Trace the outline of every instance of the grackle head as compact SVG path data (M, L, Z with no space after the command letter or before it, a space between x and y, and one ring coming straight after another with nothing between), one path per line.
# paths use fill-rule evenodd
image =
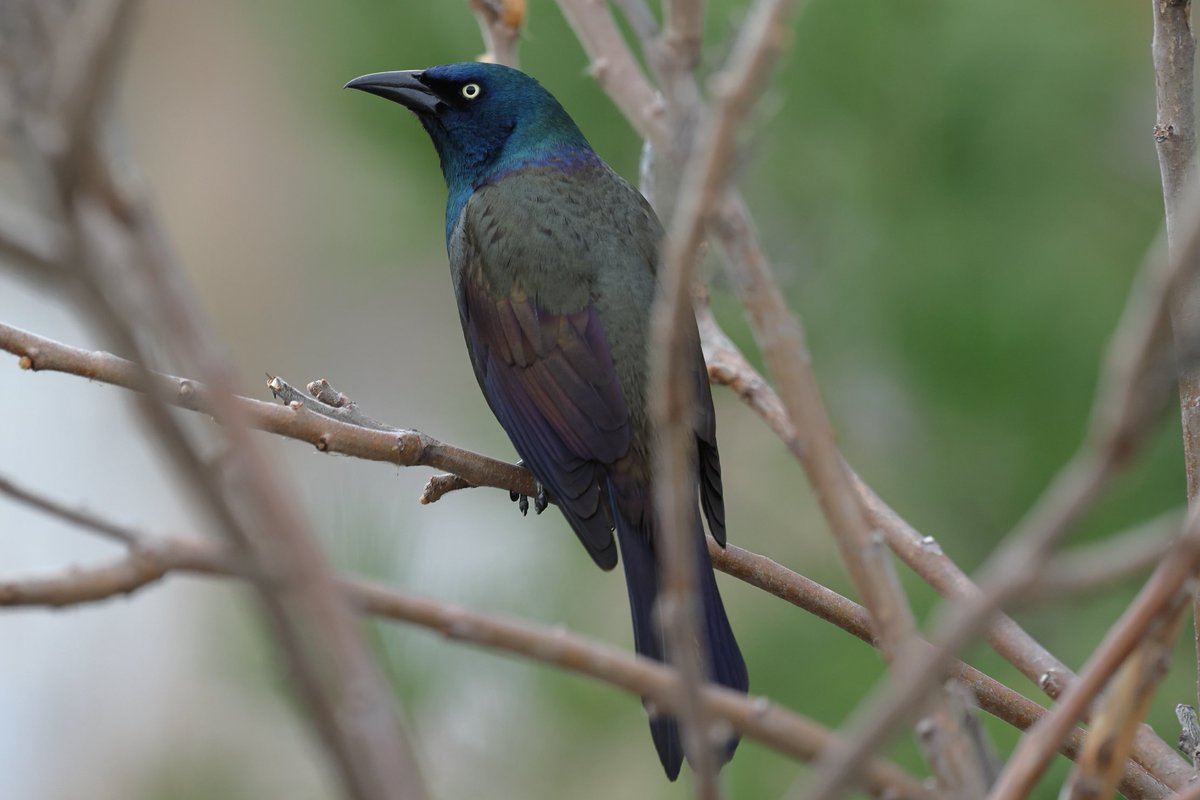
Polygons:
M590 154L591 150L581 132L557 100L534 79L518 70L495 64L470 62L433 66L427 69L384 72L365 75L346 83L346 88L357 89L397 102L414 112L432 139L442 161L443 171L452 187L460 182L476 185L502 171L546 157L568 154L572 151Z

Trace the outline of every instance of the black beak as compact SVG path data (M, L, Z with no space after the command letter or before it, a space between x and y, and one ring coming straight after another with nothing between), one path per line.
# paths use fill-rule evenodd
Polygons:
M420 80L422 72L417 70L372 73L356 78L347 83L344 88L358 89L396 102L419 114L434 113L442 103L441 99Z

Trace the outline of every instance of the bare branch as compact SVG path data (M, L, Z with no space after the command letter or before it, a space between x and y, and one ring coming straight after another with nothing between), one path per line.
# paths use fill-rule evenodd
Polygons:
M0 197L0 258L33 282L43 283L62 277L62 271L58 262L58 254L62 247L61 234L49 223L39 219L5 198Z
M591 677L653 701L676 714L681 708L674 686L678 677L672 670L598 642L561 630L484 614L411 595L362 579L338 578L337 587L360 613L389 618L436 630L447 637L514 654ZM204 541L154 537L126 528L119 539L132 543L128 555L108 565L72 570L65 574L0 582L0 606L40 605L58 607L98 601L135 591L174 571L245 577L240 567L222 546ZM768 702L765 698L749 698L740 693L710 686L703 689L700 698L708 713L729 722L736 730L796 758L808 761L831 744L835 735L823 727ZM861 785L876 796L931 799L935 796L918 781L887 761L878 760L868 766ZM82 519L56 502L22 489L17 499L34 498L37 509L106 533L119 526L104 520ZM4 480L0 488L12 486Z
M643 73L605 4L584 0L559 0L558 4L591 61L590 68L592 76L614 101L642 138L649 140L660 151L669 153L669 128L666 122L663 103Z
M1185 514L1181 511L1166 513L1123 532L1112 534L1099 543L1070 549L1052 557L1039 582L1030 591L1030 599L1083 593L1100 589L1111 584L1151 570L1167 553L1183 527Z
M471 0L470 4L478 22L487 50L481 60L513 67L517 66L517 50L520 40L520 33L526 12L526 0Z
M160 537L116 525L93 515L81 515L57 502L0 478L0 491L45 512L118 541L129 543L129 555L104 565L71 570L67 573L0 582L0 605L17 606L41 605L56 608L99 601L136 591L159 580L173 570L210 575L243 575L244 566L220 545L200 540ZM867 612L861 606L765 557L730 545L723 549L710 539L708 543L714 566L843 629L867 643L878 647ZM1046 710L972 667L956 661L950 674L970 687L986 711L1016 727L1026 729L1044 714ZM1141 767L1130 762L1121 789L1128 797L1163 798L1168 790ZM488 645L496 638L489 618L482 624L469 627L479 636L458 635L466 640ZM1074 730L1061 747L1061 752L1073 759L1083 744L1083 732ZM361 603L356 592L361 582L344 578L339 581L352 600ZM548 646L543 642L531 653L519 653L536 659ZM451 631L462 631L466 626L450 624ZM561 639L561 631L555 631L553 646Z
M132 546L137 543L137 539L131 536L126 528L109 523L84 510L69 509L35 493L29 492L0 475L0 492L34 508L90 530L117 543Z

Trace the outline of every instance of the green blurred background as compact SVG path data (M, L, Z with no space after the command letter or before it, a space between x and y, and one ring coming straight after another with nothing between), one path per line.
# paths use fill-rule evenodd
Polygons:
M1141 255L1160 227L1161 199L1154 149L1149 3L944 0L849 3L812 0L799 17L792 49L748 130L743 185L788 298L807 324L817 369L847 457L883 497L969 571L978 566L1076 446L1084 427L1101 354ZM338 88L359 73L472 59L483 49L466 2L166 1L145 4L121 92L135 151L202 299L258 397L264 370L295 382L326 376L375 416L505 458L513 452L483 403L467 365L448 281L442 238L444 192L436 158L420 127L400 108ZM177 579L130 602L76 612L70 626L138 626L130 644L83 678L63 665L45 687L27 676L23 692L58 692L63 681L84 681L68 711L90 714L106 732L82 731L70 738L85 765L64 775L51 766L67 747L57 735L25 745L23 789L47 797L195 798L335 797L337 784L289 705L254 608L241 591ZM393 625L371 627L436 798L685 798L690 787L663 780L637 700L591 682ZM461 493L428 508L414 503L428 473L317 456L295 443L271 442L282 468L291 472L339 564L465 606L544 621L629 646L623 581L595 570L556 513L522 520L502 492ZM736 581L720 579L756 691L833 727L844 721L882 674L881 658L858 640ZM753 415L716 389L731 539L847 594L853 594L799 467ZM532 0L521 63L560 99L604 158L634 180L640 141L586 72L587 60L553 2ZM1178 423L1169 415L1142 460L1072 541L1093 540L1183 501ZM1077 668L1138 588L1136 582L1015 614L1058 657ZM778 798L804 768L749 741L723 774L731 798ZM1194 697L1194 664L1185 641L1148 720L1167 741L1175 741L1174 705ZM154 697L115 708L102 697L138 691L136 666L183 637L189 654ZM45 298L5 283L0 317L78 343ZM709 1L705 69L719 66L745 4ZM714 266L717 315L749 354L755 346ZM985 648L972 649L971 662L1035 699L1041 692ZM41 480L68 496L89 497L90 472L63 484L48 460ZM50 641L62 633L65 618L30 612L22 619ZM67 432L44 446L103 462L99 443L80 448ZM906 573L911 599L922 617L936 604L933 593ZM188 615L132 616L168 594ZM183 498L163 486L179 525L198 524ZM1002 753L1014 746L1016 732L988 718L988 727ZM155 471L152 453L130 457L127 481ZM73 385L21 377L28 398ZM907 736L892 755L917 770L921 762ZM1038 795L1051 798L1067 772L1061 759ZM113 506L127 520L144 513L134 499ZM0 530L0 548L19 551L19 536Z

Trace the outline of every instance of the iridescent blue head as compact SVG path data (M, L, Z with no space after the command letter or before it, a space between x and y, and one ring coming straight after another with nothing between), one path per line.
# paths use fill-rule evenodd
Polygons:
M469 62L436 66L424 70L374 73L351 80L345 87L362 90L397 102L414 111L430 136L439 155L443 173L449 189L448 224L451 210L457 211L476 188L508 172L530 164L560 164L567 168L573 164L598 158L578 128L556 99L534 79L515 69L493 64Z

